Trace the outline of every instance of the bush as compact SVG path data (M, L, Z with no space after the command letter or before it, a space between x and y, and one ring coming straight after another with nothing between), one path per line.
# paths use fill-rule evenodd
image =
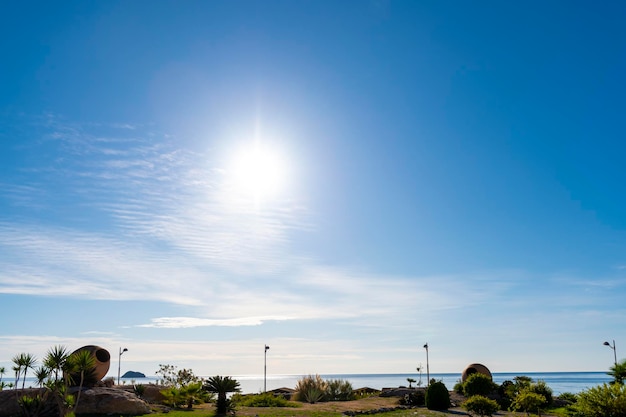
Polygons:
M400 400L399 403L400 405L415 406L425 406L425 390L417 390L409 394L405 394Z
M326 400L331 401L345 401L354 399L355 395L354 395L352 386L350 382L340 379L326 381Z
M436 382L431 382L426 392L425 399L425 403L428 409L433 410L444 410L450 408L450 396L448 390L443 382L439 381L434 381Z
M458 380L455 384L452 390L458 394L464 395L464 383L460 380Z
M567 404L572 404L576 403L578 399L578 395L569 392L565 392L560 394L557 398L562 402L569 403Z
M545 381L540 380L535 383L531 383L527 389L531 392L544 396L546 400L546 406L550 406L553 402L553 392L551 388L546 385Z
M297 404L287 401L283 396L276 396L270 393L263 393L259 394L246 395L234 394L231 398L231 400L234 404L247 407L295 407Z
M578 400L573 407L576 416L595 417L626 417L626 386L618 384L606 384L591 388L578 394Z
M475 414L482 417L487 416L491 416L499 410L499 406L497 402L486 397L481 395L474 395L463 403L463 408L467 410L471 414Z
M471 397L475 395L487 396L495 390L497 386L493 383L492 379L488 376L480 373L473 373L468 377L463 385L463 392L466 397Z
M293 398L297 401L312 403L324 401L327 388L327 382L322 379L319 375L308 375L299 380L298 381L295 388L296 392Z
M523 391L519 393L512 403L511 408L514 410L521 410L527 413L535 412L540 415L540 411L546 404L546 398L542 395L527 390L523 390Z

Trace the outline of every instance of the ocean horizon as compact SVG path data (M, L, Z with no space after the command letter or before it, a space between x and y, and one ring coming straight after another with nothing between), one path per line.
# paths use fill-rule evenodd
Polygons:
M577 393L589 388L610 382L612 379L606 372L586 371L584 372L512 372L492 373L494 382L500 384L506 380L512 380L517 376L528 376L534 381L543 380L553 391L555 396L566 392ZM418 385L425 386L428 378L424 372L421 376L421 384L419 374L319 374L324 379L340 379L349 381L355 389L366 387L378 389L408 386L407 378L412 378L419 382L412 385ZM267 375L265 382L262 374L260 375L232 375L240 384L242 393L259 393L264 391L264 382L268 391L279 388L294 388L298 380L306 375ZM431 373L429 378L444 382L450 391L457 382L461 380L461 373ZM121 378L120 384L137 384L158 383L160 378L156 376L147 376L143 378ZM205 378L209 376L200 376Z

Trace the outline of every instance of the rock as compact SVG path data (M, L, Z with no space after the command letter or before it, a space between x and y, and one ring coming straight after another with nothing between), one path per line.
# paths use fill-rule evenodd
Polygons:
M82 390L76 414L88 414L93 415L97 414L136 415L149 414L151 410L147 403L137 397L134 393L119 389L102 387L96 387ZM0 417L8 417L20 415L20 408L17 401L20 396L27 395L33 397L37 395L46 396L47 400L41 411L38 415L47 416L56 416L58 413L58 409L52 395L44 389L33 389L15 390L0 390ZM71 389L70 392L76 395L77 389Z
M18 404L17 399L25 395L30 396L42 395L46 390L34 389L5 389L0 391L0 417L6 417L10 416L19 415L20 409Z
M75 414L107 414L130 415L140 415L147 414L151 412L150 408L146 402L140 399L133 393L118 389L102 387L98 387L85 390L81 393L80 401Z

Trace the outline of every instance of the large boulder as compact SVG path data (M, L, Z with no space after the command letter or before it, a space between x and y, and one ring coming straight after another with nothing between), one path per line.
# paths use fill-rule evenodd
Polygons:
M46 391L42 389L5 389L0 391L0 417L4 417L15 416L20 414L20 408L17 399L25 395L31 396L42 395Z
M107 414L130 415L140 415L147 414L151 412L149 405L144 401L140 399L133 393L114 388L100 387L96 387L85 390L81 393L80 400L75 414Z
M119 389L103 387L96 387L88 389L84 389L81 394L76 414L104 415L107 414L126 415L131 416L147 414L151 412L149 405L144 401L138 398L134 393ZM46 389L32 389L16 390L11 389L0 391L0 417L10 417L20 415L20 410L17 399L23 395L34 396L38 395L45 396ZM56 416L58 411L52 395L46 395L47 401L42 408L40 415L49 416ZM73 389L69 391L75 395L78 389Z

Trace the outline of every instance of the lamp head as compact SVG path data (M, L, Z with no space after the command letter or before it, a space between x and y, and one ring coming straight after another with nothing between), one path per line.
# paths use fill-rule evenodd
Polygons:
M606 341L602 344L606 346L611 346L609 342L607 341Z

